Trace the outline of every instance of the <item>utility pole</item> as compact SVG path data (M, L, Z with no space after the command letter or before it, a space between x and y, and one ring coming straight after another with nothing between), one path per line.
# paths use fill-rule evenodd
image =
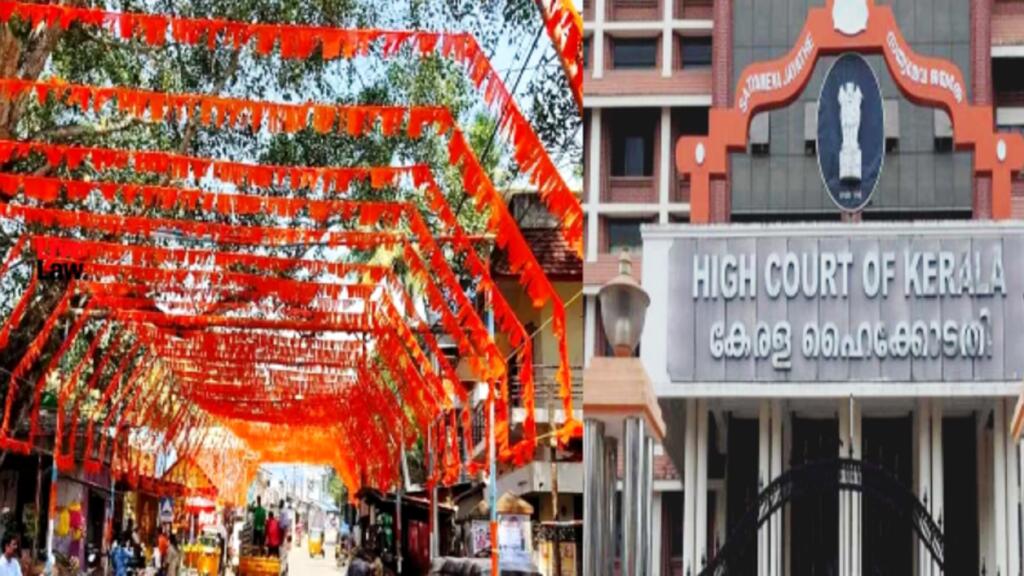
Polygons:
M552 434L549 439L550 453L551 487L551 494L553 527L553 563L555 576L562 576L560 550L560 543L558 523L560 519L558 497L557 439L556 435ZM548 387L546 398L549 427L553 430L556 425L552 399L554 392L554 384L545 380L544 384Z

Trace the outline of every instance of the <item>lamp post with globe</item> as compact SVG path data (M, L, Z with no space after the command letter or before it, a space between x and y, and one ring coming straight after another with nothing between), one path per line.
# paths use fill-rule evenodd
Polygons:
M621 575L626 576L646 576L651 573L650 545L654 442L663 438L665 427L652 384L639 358L634 356L643 330L650 298L632 274L632 263L628 252L623 252L619 262L619 274L601 287L598 296L601 312L601 324L614 357L593 357L584 371L584 457L586 464L584 496L585 523L584 538L584 576L612 574L615 548L614 501L617 479L617 444L622 443L623 465Z

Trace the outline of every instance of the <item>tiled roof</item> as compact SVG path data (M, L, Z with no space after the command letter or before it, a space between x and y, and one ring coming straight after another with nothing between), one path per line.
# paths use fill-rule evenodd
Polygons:
M547 276L553 280L578 280L582 278L583 268L581 261L565 240L560 230L552 228L542 228L530 229L522 229L523 235L534 254ZM510 270L504 253L498 252L493 259L492 272L496 277L509 277L516 276Z

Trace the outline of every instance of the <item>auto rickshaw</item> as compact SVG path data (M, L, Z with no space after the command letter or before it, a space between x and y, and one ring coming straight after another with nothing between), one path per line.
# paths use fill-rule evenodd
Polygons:
M325 554L323 547L324 537L324 531L322 530L313 529L309 531L308 538L308 547L310 558L313 558L319 556L324 558Z

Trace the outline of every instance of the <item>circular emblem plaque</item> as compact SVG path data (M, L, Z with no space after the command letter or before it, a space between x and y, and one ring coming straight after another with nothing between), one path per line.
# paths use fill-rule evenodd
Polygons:
M841 55L831 66L822 85L818 103L817 155L823 182L834 203L844 211L859 211L867 205L876 187L883 167L885 154L884 111L879 83L870 65L859 54L848 54Z

